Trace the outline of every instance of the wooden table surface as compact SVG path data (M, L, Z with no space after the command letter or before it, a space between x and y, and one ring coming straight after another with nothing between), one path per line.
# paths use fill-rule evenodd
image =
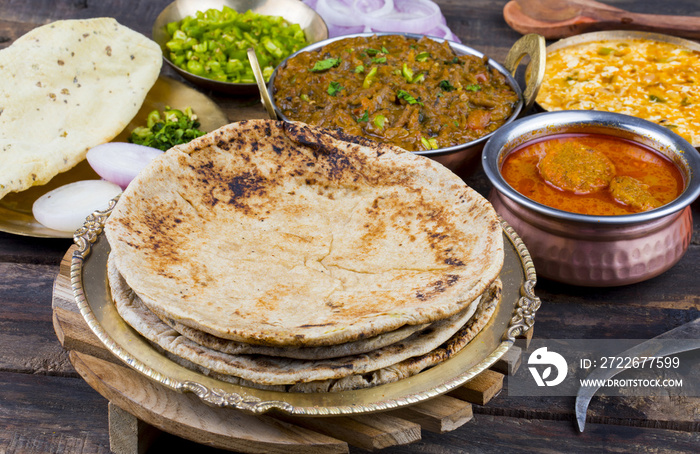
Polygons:
M109 452L107 401L84 382L73 369L54 332L51 319L52 286L61 258L72 242L64 239L40 239L0 233L0 432L0 452L73 452L80 453ZM592 418L582 435L574 428L574 397L546 398L510 397L506 389L486 406L474 406L474 420L451 433L440 435L426 433L420 443L388 449L384 452L571 452L594 451L635 452L698 452L700 448L700 398L594 398L588 415ZM617 288L577 288L540 279L535 290L544 303L537 314L535 337L558 339L647 339L700 316L700 250L697 221L688 253L673 269L644 283ZM83 0L0 0L0 47L6 47L24 33L37 26L59 19L111 16L123 24L150 36L151 23L169 0L103 2ZM508 27L501 13L506 0L443 0L439 3L451 29L467 44L501 62L519 34ZM233 99L207 93L225 109L232 121L246 116L265 117L257 99ZM662 13L700 16L700 4L695 0L664 1ZM657 0L619 0L606 3L625 9L649 13L657 12ZM468 183L485 194L490 188L482 172L466 178ZM173 438L172 447L193 447ZM693 207L694 217L700 220L697 201Z

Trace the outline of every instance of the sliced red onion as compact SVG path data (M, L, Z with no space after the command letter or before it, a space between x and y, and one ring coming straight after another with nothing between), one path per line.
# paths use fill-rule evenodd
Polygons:
M307 5L315 9L323 18L329 28L329 37L333 37L363 32L397 32L421 34L443 38L454 41L460 42L459 38L446 26L446 21L440 10L439 6L430 0L303 0Z
M44 226L58 231L73 232L83 225L87 216L98 210L103 210L109 207L109 201L121 193L121 189L118 185L102 180L84 180L65 185L46 193L35 201L32 208L32 212L36 220Z
M111 142L96 146L87 152L87 161L97 174L106 180L125 188L146 165L157 156L163 153L161 150L141 145L122 142Z
M315 9L328 25L332 24L336 26L344 26L346 27L359 26L364 24L362 16L355 11L352 0L317 0L316 8Z
M382 16L390 13L394 10L395 6L394 0L355 0L353 4L354 8L359 12L366 14L371 14L375 16Z
M441 14L438 6L429 0L396 0L394 9L391 13L378 17L369 15L366 19L366 24L376 30L410 33L423 33L436 27L440 22L440 18Z

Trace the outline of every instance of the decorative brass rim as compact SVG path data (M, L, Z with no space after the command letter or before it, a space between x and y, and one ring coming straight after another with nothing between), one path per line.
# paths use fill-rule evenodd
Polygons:
M129 349L148 344L120 319L116 321L125 326L104 328L99 317L113 323L105 313L116 312L111 299L103 306L94 301L109 294L106 279L106 257L110 249L102 230L117 201L118 197L111 201L108 210L95 212L87 218L84 226L75 233L74 238L77 248L73 254L71 264L71 285L79 309L90 328L111 352L131 367L162 385L179 392L192 392L207 404L232 408L255 414L262 414L271 410L302 416L331 416L368 413L393 409L413 404L441 395L462 385L490 367L508 351L517 338L533 326L535 314L540 306L540 300L534 293L536 274L529 252L515 231L501 219L507 247L518 259L508 259L518 267L510 270L513 290L519 295L514 303L500 303L494 318L504 319L503 330L496 328L496 321L492 319L484 330L499 329L490 333L501 337L494 349L479 357L473 366L455 371L447 380L441 380L440 374L462 364L456 360L467 348L443 363L409 378L367 389L332 393L289 393L266 391L223 382L174 364L160 353L149 352L150 357L132 353ZM100 279L100 291L85 291L85 274L89 272L89 279ZM111 337L115 333L119 336L130 336L126 342L119 342ZM88 267L84 264L91 254L96 262ZM153 365L153 357L165 364ZM505 312L511 307L513 312ZM425 379L419 377L426 373Z

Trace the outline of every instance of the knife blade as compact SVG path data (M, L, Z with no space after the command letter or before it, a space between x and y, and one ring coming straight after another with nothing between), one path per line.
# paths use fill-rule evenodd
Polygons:
M693 350L700 349L700 318L698 318L639 344L617 355L623 357L661 357ZM575 407L575 414L580 433L584 430L588 405L600 386L582 387L577 392ZM610 368L596 368L588 375L587 379L604 381L627 369L623 368L618 369ZM659 340L678 340L683 341L677 343L657 342Z

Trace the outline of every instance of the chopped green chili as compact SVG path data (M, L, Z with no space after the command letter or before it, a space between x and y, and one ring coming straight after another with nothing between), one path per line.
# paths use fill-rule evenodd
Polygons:
M221 10L211 9L200 11L179 21L169 23L164 27L169 39L166 43L166 55L175 65L195 75L225 82L242 83L254 83L254 76L245 52L250 47L254 48L264 76L267 81L274 69L287 56L307 45L304 33L299 24L292 24L277 16L267 16L248 11L240 13L224 5Z
M383 129L386 119L384 115L379 114L377 115L376 115L373 121L374 124L379 128Z
M430 56L431 55L427 52L423 52L416 55L415 60L421 62L423 62L427 60Z

